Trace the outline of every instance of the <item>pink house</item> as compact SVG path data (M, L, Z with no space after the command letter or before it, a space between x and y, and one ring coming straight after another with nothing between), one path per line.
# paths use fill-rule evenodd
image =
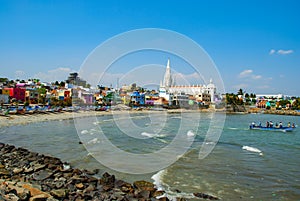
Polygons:
M19 101L19 100L21 101L25 101L25 95L26 89L24 88L14 87L16 88L4 88L5 92L5 93L2 94L6 94L8 95L12 98L14 98Z
M25 96L26 90L27 89L23 88L15 87L17 88L13 88L13 98L17 99L15 100L25 101Z

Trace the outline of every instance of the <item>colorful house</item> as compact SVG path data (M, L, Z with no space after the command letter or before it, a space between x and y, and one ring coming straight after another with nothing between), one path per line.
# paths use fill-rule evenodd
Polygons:
M130 104L133 105L139 106L141 105L145 105L145 94L141 93L140 93L137 91L133 92L130 96Z
M21 101L24 102L25 100L26 89L25 88L21 88L18 87L14 88L13 89L13 96L11 96L17 100L17 101Z

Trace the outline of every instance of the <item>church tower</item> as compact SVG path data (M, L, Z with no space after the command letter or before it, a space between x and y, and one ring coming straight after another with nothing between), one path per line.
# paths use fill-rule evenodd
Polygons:
M165 75L164 74L163 86L167 89L172 86L173 83L172 82L171 70L170 65L170 59L168 59L167 64Z

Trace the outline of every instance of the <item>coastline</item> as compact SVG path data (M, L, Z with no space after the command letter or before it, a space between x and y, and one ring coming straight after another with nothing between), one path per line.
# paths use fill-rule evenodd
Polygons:
M154 200L168 200L163 191L158 190L151 182L143 181L136 181L132 184L116 179L115 176L108 173L104 173L101 178L94 177L98 172L98 170L89 171L87 170L73 169L70 164L63 162L57 158L36 153L23 148L18 148L12 145L4 144L0 142L0 200L47 200L51 201L60 200L130 200L137 199L145 200L149 199Z
M176 109L168 110L137 110L120 110L98 111L88 111L66 112L59 112L35 114L28 114L14 115L0 116L0 127L6 127L20 125L24 125L32 123L50 121L57 121L78 118L93 116L109 115L129 113L133 114L144 113L159 113L163 112L172 113L212 113L217 112L215 113L238 114L248 114L257 113L264 114L285 115L300 116L300 112L295 111L291 110L266 110L260 109L254 108L256 109L250 109L244 112L234 112L230 111L209 109L197 110Z
M67 162L63 162L58 158L29 151L29 150L0 142L0 200L13 200L34 201L43 200L47 201L70 200L74 200L78 201L85 200L127 200L156 201L154 200L167 201L173 199L184 201L188 199L179 196L175 198L172 195L169 200L168 194L153 183L145 180L134 181L132 184L122 180L120 180L106 172L99 178L98 174L99 169L89 170L74 168ZM205 193L197 192L192 194L193 199L210 200L220 200L216 197Z

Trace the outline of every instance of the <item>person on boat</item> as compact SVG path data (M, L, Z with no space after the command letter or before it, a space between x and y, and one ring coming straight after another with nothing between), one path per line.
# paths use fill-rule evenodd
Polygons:
M289 123L288 121L287 127L291 127L290 121Z
M270 125L268 121L267 120L266 124L267 129Z
M272 129L273 125L273 122L271 120L270 122L270 126Z
M259 122L258 125L258 127L261 127L261 122Z
M292 127L293 128L295 128L295 124L293 122Z
M279 123L279 128L282 128L283 126L282 122Z
M275 128L279 128L279 126L277 122L275 124Z

